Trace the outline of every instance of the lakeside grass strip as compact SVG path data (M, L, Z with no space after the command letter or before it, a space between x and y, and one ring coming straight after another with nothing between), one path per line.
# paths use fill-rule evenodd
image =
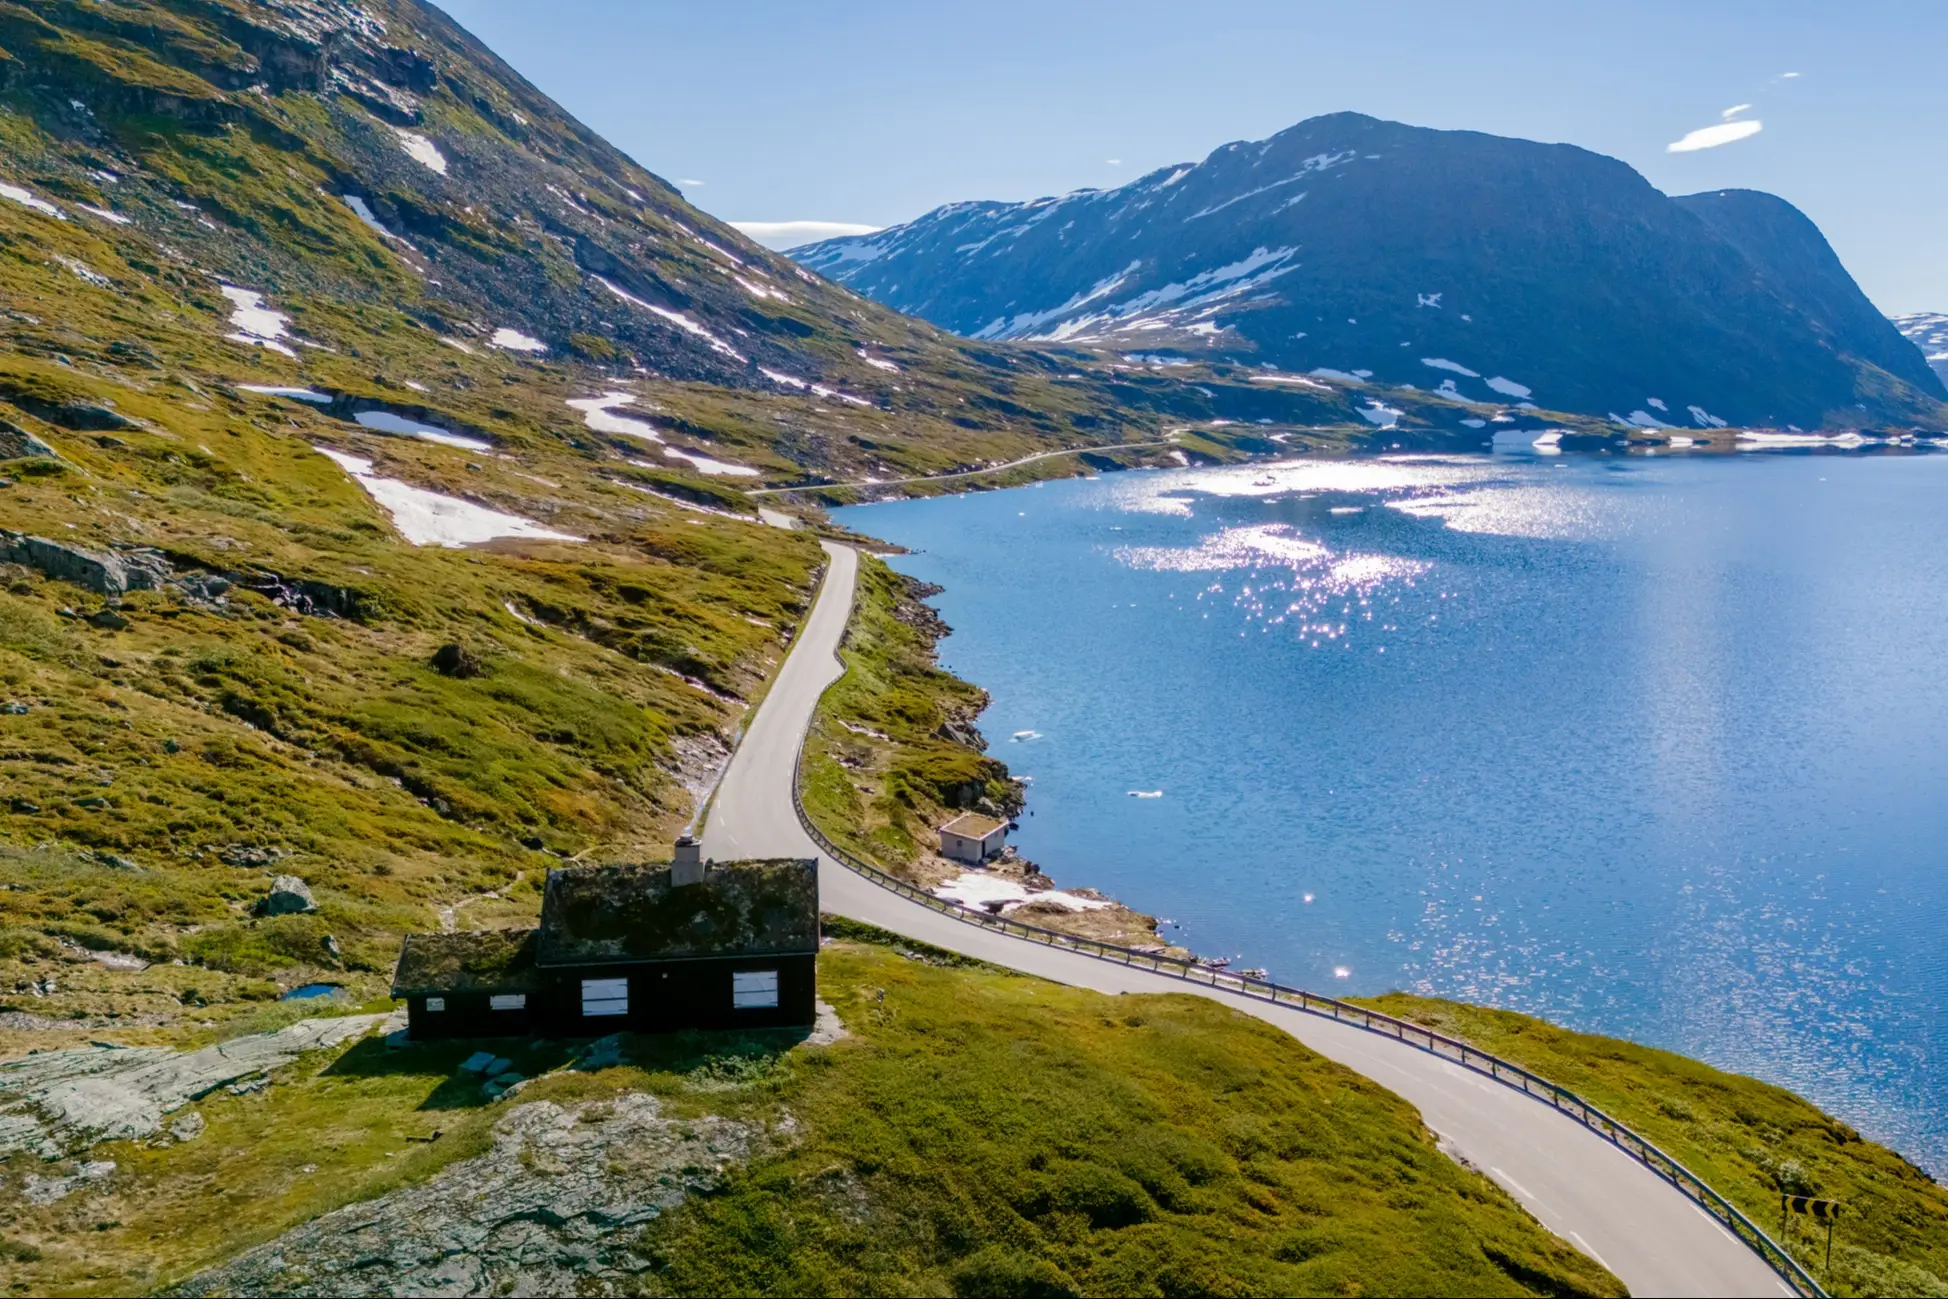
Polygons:
M1767 1230L1836 1295L1948 1295L1948 1191L1904 1158L1781 1087L1721 1070L1677 1054L1613 1038L1574 1032L1533 1017L1450 1001L1392 993L1358 1003L1464 1040L1558 1082L1640 1132L1700 1175ZM1835 1232L1832 1275L1823 1277L1824 1233L1791 1223L1785 1236L1778 1235L1780 1191L1838 1199L1847 1206Z

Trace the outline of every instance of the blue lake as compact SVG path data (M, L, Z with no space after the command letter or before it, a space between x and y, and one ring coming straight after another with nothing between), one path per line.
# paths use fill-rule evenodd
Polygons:
M1115 475L1009 491L842 509L843 524L914 549L895 566L943 586L944 664L993 693L982 723L992 751L1033 782L1017 845L1065 885L1092 885L1175 922L1170 937L1321 992L1364 994L1398 988L1498 1005L1680 1051L1791 1087L1937 1173L1948 1174L1948 1084L1933 1067L1948 1046L1948 755L1948 455L1745 455L1412 457Z

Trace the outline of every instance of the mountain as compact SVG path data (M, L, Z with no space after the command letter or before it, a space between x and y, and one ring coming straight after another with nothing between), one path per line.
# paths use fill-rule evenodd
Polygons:
M1948 313L1913 313L1892 318L1893 323L1900 333L1920 348L1931 368L1948 384Z
M1811 222L1782 200L1741 190L1670 199L1623 163L1575 147L1419 128L1345 112L1309 120L1263 141L1225 145L1199 163L1162 168L1121 187L1017 203L951 203L903 226L793 249L798 261L871 297L972 338L1053 341L1172 359L1209 357L1399 387L1438 388L1479 401L1519 400L1641 424L1818 426L1948 424L1948 391L1865 299Z

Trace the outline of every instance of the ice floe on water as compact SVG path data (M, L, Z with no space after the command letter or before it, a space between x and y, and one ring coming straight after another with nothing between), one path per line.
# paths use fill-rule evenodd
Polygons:
M663 439L657 429L646 421L614 414L614 408L631 404L637 399L630 393L611 391L596 398L569 399L565 405L583 413L585 425L593 431L636 438L653 443L661 443Z
M1504 395L1518 398L1529 398L1532 394L1532 388L1502 376L1492 376L1485 381L1489 388Z
M1827 435L1792 432L1741 430L1736 434L1739 450L1749 450L1774 448L1815 447L1855 448L1876 443L1879 439L1869 438L1853 431Z
M935 896L972 909L989 909L996 904L1002 915L1032 901L1053 903L1073 912L1096 910L1112 905L1105 900L1086 898L1059 890L1032 891L1018 881L976 872L969 872L932 890Z
M120 213L86 204L76 204L79 209L93 216L119 226L128 226L132 224L132 219Z
M459 434L386 411L371 410L357 413L354 418L361 426L383 433L411 437L456 448L475 451L490 451L493 444L481 439Z
M756 468L718 460L703 455L667 446L663 450L664 457L686 462L699 472L714 476L757 477L761 473Z
M458 548L506 537L577 542L585 539L550 529L532 521L470 502L374 475L372 460L322 447L314 447L353 477L388 513L401 535L412 545Z
M305 388L268 385L238 384L238 390L261 395L278 397L320 405L329 405L334 400L330 395Z
M597 283L616 298L650 312L670 324L702 340L715 351L741 363L745 358L727 343L697 321L679 312L653 304L630 293L604 277L593 276Z
M505 350L527 353L542 353L548 350L545 344L539 340L510 327L501 327L496 329L490 340L492 346Z
M59 220L67 220L66 216L58 206L35 195L25 188L10 184L0 183L0 197Z
M235 328L228 338L248 345L260 346L295 359L296 352L281 340L286 336L289 316L264 307L261 293L226 284L220 286L220 292L233 306L230 322Z
M427 169L443 176L448 175L448 161L439 148L427 137L395 127L395 131L405 152Z
M1127 790L1127 796L1140 799L1158 799L1163 797L1162 789L1144 791L1140 790Z
M1420 362L1424 366L1449 371L1469 378L1481 378L1479 372L1454 361L1441 357L1427 358L1423 357Z

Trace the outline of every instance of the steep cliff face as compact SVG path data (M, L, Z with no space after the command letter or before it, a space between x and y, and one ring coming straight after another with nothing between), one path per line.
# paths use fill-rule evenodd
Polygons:
M1853 426L1942 421L1946 392L1871 308L1810 222L1780 199L1742 192L1669 199L1623 163L1573 147L1411 127L1349 113L1308 120L1265 141L1226 145L1200 163L1161 169L1120 188L1012 204L961 202L901 227L793 250L802 263L880 300L968 336L1089 343L1148 356L1212 357L1447 391L1478 400L1516 399L1643 424Z

